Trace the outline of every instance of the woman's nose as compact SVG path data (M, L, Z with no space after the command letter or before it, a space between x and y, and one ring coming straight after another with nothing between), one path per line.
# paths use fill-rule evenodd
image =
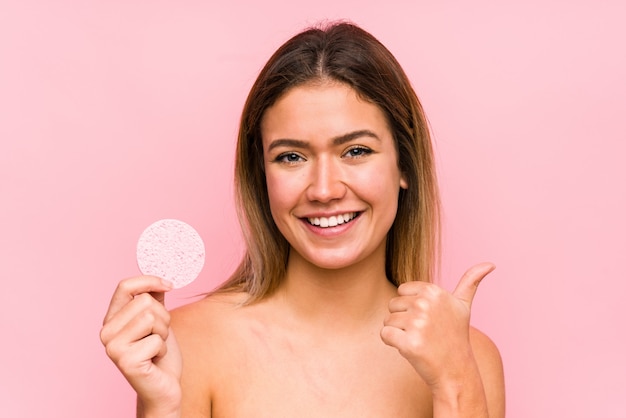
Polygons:
M311 168L310 179L309 185L307 189L307 196L310 201L316 201L324 203L337 199L344 198L346 191L346 185L342 176L342 171L339 162L331 160L333 158L320 158L315 162Z

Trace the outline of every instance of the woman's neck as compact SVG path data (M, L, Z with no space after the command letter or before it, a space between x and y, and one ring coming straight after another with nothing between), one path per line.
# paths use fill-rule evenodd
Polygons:
M385 273L384 249L356 264L340 269L323 269L309 262L293 251L290 256L284 281L277 290L275 296L295 319L299 319L312 326L329 327L336 330L350 330L369 321L380 322L380 317L387 308L387 303L396 293L395 286L387 280Z

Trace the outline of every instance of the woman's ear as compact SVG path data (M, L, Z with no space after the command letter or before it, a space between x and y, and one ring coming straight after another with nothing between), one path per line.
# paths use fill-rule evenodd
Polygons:
M408 189L408 182L404 173L401 173L400 182L400 187L405 190Z

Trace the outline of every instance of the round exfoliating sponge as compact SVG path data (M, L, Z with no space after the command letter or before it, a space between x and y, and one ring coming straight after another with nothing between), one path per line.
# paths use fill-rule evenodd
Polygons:
M205 258L205 249L204 244L200 236L194 228L184 222L173 219L164 219L154 223L144 230L139 239L137 246L137 260L139 268L144 275L153 275L172 282L174 288L181 288L196 279L203 267Z

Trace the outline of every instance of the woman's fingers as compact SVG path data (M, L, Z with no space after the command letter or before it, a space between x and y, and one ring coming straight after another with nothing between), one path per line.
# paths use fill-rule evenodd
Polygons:
M132 303L120 311L121 312L102 328L101 337L104 346L114 339L118 339L127 343L131 343L139 340L151 334L157 334L165 341L169 335L170 315L157 301L152 302L158 305L151 309L147 308L142 310Z
M182 359L173 334L170 329L170 314L164 306L164 293L170 290L173 286L157 277L147 276L140 276L124 280L117 286L106 314L100 336L107 354L120 370L135 390L142 405L154 411L162 411L165 405L166 409L174 411L180 407L181 394L180 383L182 368Z
M480 281L496 267L490 263L481 263L471 268L461 277L454 292L450 293L434 284L425 282L409 282L398 286L398 296L389 301L389 313L385 319L380 334L384 343L395 348L408 360L427 383L434 384L448 372L462 369L467 361L467 352L471 351L469 339L471 305Z
M107 312L103 322L105 324L125 306L135 298L135 296L145 293L152 293L155 299L163 304L164 298L164 293L172 289L171 283L154 276L141 276L122 280L118 285L113 295Z
M400 353L403 347L405 339L406 339L404 330L398 327L391 325L385 325L380 332L380 336L383 342L387 345L396 348Z
M127 304L117 311L116 315L109 318L103 327L101 333L101 339L104 345L108 344L114 337L129 342L136 341L152 333L160 335L163 340L167 338L170 321L170 314L161 303L154 299L152 295L145 293L136 296Z
M453 293L452 293L456 298L465 302L468 307L471 307L472 302L477 290L478 286L484 277L495 269L495 265L487 262L475 265L466 271L459 281Z
M152 334L145 337L140 340L130 344L123 350L123 354L119 360L120 367L126 374L130 374L135 376L140 375L147 375L150 370L146 369L153 365L152 359L156 357L161 357L165 355L167 351L167 346L162 338L156 334Z

